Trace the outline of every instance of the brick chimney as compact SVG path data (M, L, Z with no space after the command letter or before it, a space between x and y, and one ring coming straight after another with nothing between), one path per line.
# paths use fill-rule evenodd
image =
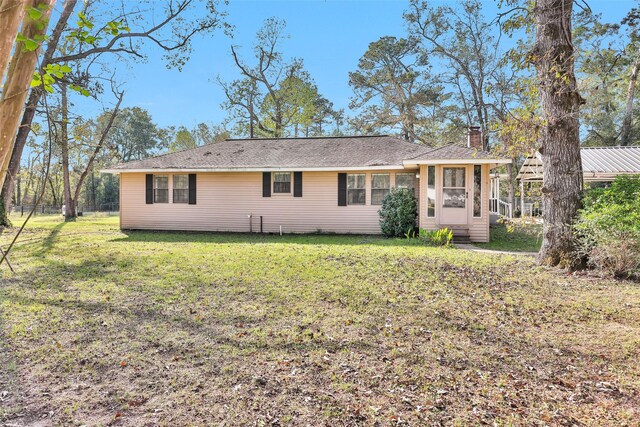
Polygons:
M481 131L479 126L469 126L468 131L468 148L474 148L478 150L483 150L483 140Z

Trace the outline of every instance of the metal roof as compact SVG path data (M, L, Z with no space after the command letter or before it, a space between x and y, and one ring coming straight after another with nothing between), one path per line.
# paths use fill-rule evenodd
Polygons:
M581 148L582 167L585 181L609 181L614 179L617 175L632 174L640 174L640 146L613 146L611 147L585 147ZM542 181L543 173L543 167L541 155L537 152L536 155L528 157L520 169L517 178L519 180L532 181Z

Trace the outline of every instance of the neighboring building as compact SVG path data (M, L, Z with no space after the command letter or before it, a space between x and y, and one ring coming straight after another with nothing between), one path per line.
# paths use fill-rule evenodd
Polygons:
M603 182L612 182L617 176L640 174L640 146L606 146L602 147L583 147L580 150L584 183ZM525 159L516 179L520 181L521 194L526 194L525 184L531 189L532 185L541 184L543 180L543 163L541 153L537 153ZM531 215L537 212L541 212L542 197L521 197L521 212Z
M231 232L302 233L341 233L380 234L378 210L385 194L395 187L413 188L419 203L419 226L428 229L451 227L460 235L481 242L489 240L489 182L491 169L510 161L481 150L481 140L478 128L471 128L468 147L451 144L436 148L413 144L388 136L321 137L315 138L232 139L187 150L122 164L103 172L120 174L120 225L122 229L187 230Z
M580 151L582 162L582 169L585 182L610 182L620 175L640 174L640 146L606 146L602 147L582 147ZM523 182L543 182L543 168L542 157L538 152L536 155L528 157L523 164L518 174L517 179Z

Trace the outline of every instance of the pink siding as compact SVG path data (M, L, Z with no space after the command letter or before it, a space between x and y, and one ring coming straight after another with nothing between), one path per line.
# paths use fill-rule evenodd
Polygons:
M169 203L145 204L145 173L121 173L121 229L187 230L247 232L251 229L248 215L252 215L252 229L259 232L261 215L263 219L263 232L278 233L281 225L283 233L304 233L313 232L375 234L380 233L378 211L381 206L371 205L371 172L366 172L366 205L337 206L337 172L303 172L303 197L297 198L290 194L274 194L267 198L262 197L262 172L217 172L215 173L197 173L197 205L171 203L172 174L169 173ZM390 171L392 188L395 182L395 171ZM385 171L376 171L372 173L388 173Z

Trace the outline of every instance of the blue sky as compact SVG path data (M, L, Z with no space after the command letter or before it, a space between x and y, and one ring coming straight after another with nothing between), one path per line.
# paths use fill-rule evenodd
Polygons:
M321 93L339 108L347 108L352 91L348 84L348 72L356 69L358 60L366 50L369 43L385 35L403 36L406 32L402 16L408 2L397 0L375 1L334 1L330 0L270 1L229 0L227 21L235 27L233 40L218 31L214 35L196 39L190 60L181 72L166 69L160 52L148 49L149 59L147 63L137 63L120 73L126 92L124 106L137 106L147 109L159 126L184 125L190 128L199 122L218 123L226 117L220 105L224 100L224 94L214 81L217 74L227 81L237 78L238 74L230 54L230 44L240 45L244 54L249 59L255 34L266 18L274 16L285 20L290 38L283 45L285 56L302 58L307 69L315 80ZM596 13L601 12L607 21L619 21L636 2L631 1L613 0L587 1ZM497 10L494 1L486 1L486 16L493 19Z

